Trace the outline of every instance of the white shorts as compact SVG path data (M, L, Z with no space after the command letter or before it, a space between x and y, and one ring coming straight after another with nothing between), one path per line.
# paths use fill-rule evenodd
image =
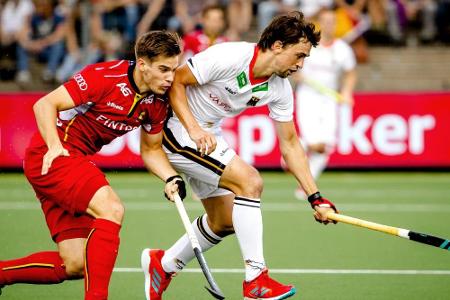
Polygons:
M166 127L164 128L163 147L173 167L180 173L184 174L186 179L193 191L201 200L210 197L219 196L232 193L228 190L217 187L221 176L226 166L232 159L236 155L235 151L231 148L220 134L215 135L217 143L216 150L209 155L201 157L199 152L196 149L196 145L190 138L187 132L180 122L177 118L172 117L168 121Z
M323 143L331 147L334 147L337 140L337 111L338 106L336 102L328 96L319 93L307 87L302 87L297 89L296 96L297 102L296 111L297 121L300 131L300 135L303 143L307 145Z

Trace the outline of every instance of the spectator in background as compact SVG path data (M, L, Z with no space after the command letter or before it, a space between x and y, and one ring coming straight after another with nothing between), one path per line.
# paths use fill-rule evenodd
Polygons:
M377 16L373 19L377 22L382 22L381 15L385 14L383 10L380 10L380 6L375 5L375 2L379 2L381 0L335 0L337 8L336 13L336 37L341 38L345 41L350 44L355 54L358 63L367 63L369 59L368 46L366 41L362 34L372 26L372 20L369 16L368 11L370 7L371 13L369 14ZM376 26L382 26L377 24Z
M160 30L169 28L177 26L170 24L179 24L175 19L174 4L174 0L150 0L145 6L145 12L139 22L137 26L137 37L149 30Z
M184 34L191 32L197 28L200 23L202 10L206 6L216 4L216 0L209 0L205 1L199 0L155 0L150 2L149 0L146 11L138 25L138 36L150 29L166 29Z
M260 2L258 6L258 28L261 32L270 21L271 21L272 17L278 14L288 12L288 11L299 10L303 12L306 19L310 20L314 20L318 12L323 8L331 8L334 4L334 0L266 0Z
M94 0L94 8L101 16L102 28L107 31L112 32L120 32L124 41L128 44L133 44L136 38L136 26L139 20L139 0Z
M1 59L0 69L1 79L12 79L15 73L16 68L17 46L19 37L19 33L23 25L30 19L34 9L33 4L31 0L7 0L1 9L0 22L0 61Z
M438 33L438 36L439 40L445 43L450 43L450 0L441 0L439 1L438 2L438 6L436 16L436 21Z
M49 0L33 0L35 10L31 17L25 23L19 35L19 43L17 57L17 62L18 72L16 78L17 81L22 84L30 82L31 76L29 69L29 53L36 55L40 60L48 61L41 78L46 82L51 82L55 77L56 70L63 56L64 52L65 18L60 8L55 1Z
M203 51L211 45L223 42L228 41L227 37L223 36L226 26L225 13L222 7L217 5L211 5L213 6L208 6L203 9L201 22L202 28L185 35L183 38L184 48L184 60L188 59L199 52Z
M227 6L227 10L228 22L229 27L226 34L229 39L233 41L237 41L241 39L241 35L249 30L253 15L252 4L252 0L225 0L223 1L217 1L222 3Z
M419 23L420 25L419 38L421 42L426 43L433 42L437 34L436 21L436 17L438 6L437 2L433 0L389 0L386 9L386 13L388 17L388 33L393 43L400 45L405 45L407 32L410 24Z
M297 115L297 123L300 129L301 140L309 157L310 170L316 181L326 166L330 155L335 147L338 109L340 103L353 105L353 92L356 81L356 73L355 69L356 63L354 54L350 46L342 40L335 38L336 16L333 10L323 9L318 16L318 22L321 32L321 39L317 47L311 49L310 57L304 62L304 67L296 78L298 84L296 89ZM296 198L304 200L307 196L300 186L295 191Z
M67 14L65 43L66 41L67 54L64 58L63 62L57 71L56 76L57 81L61 83L69 79L72 74L77 72L87 65L102 61L108 61L122 58L126 38L121 35L118 30L108 30L104 28L102 19L103 15L103 9L98 7L95 3L92 10L83 10L82 5L88 5L88 4L77 1L72 3ZM82 35L85 34L90 38L83 40Z

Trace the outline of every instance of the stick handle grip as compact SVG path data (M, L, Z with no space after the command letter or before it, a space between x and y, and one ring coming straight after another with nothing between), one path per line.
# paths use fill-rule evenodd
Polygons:
M334 221L345 223L366 228L373 230L378 231L397 236L400 236L399 233L401 229L399 228L381 224L368 221L344 215L331 212L332 213L328 213L327 218Z

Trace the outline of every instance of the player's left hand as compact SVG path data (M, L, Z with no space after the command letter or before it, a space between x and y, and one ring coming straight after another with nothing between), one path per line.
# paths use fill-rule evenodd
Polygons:
M57 157L62 156L68 156L70 155L67 149L66 149L61 145L55 145L57 146L50 147L46 153L43 158L42 168L41 171L41 175L46 175L48 172L53 162Z
M327 217L328 213L333 212L338 213L337 209L333 203L327 199L322 197L319 192L313 194L308 197L308 201L310 202L311 206L315 211L314 213L314 217L317 222L322 223L326 225L331 222L335 224L338 222L334 221L330 221Z
M165 190L164 188L165 197L170 201L174 202L173 198L175 193L179 193L178 194L182 200L186 197L186 188L185 183L182 177L178 175L176 175L168 178L166 181Z

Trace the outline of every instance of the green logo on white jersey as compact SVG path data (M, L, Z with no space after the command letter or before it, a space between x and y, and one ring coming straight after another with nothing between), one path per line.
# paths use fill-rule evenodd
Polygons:
M268 91L268 82L266 82L262 84L257 86L252 89L252 92L267 91Z
M236 79L237 79L238 84L239 88L241 88L248 84L248 80L246 75L244 71L242 72L238 75Z

